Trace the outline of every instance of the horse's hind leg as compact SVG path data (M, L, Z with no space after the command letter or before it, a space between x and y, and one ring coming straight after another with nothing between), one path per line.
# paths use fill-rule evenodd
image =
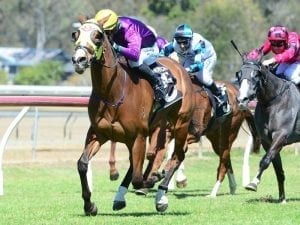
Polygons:
M86 139L85 148L82 154L77 163L77 166L81 182L82 190L82 197L84 201L84 211L87 216L91 215L95 216L97 213L97 209L96 205L92 202L91 201L91 190L89 186L88 180L87 178L88 164L91 158L96 154L100 147L100 143L98 141L96 136L91 127L90 127L89 131L88 131Z
M230 191L231 194L234 194L236 189L236 184L232 168L231 163L229 149L225 149L227 150L217 150L221 152L216 152L219 156L219 165L217 171L217 180L209 196L210 197L216 197L220 187L224 179L226 174L228 175Z
M176 176L176 186L179 188L183 188L187 186L187 178L185 174L184 173L184 164L182 161L180 165L178 168ZM173 141L172 139L167 147L167 160L171 159L174 149L174 145L175 143L174 138ZM168 186L168 190L172 190L175 188L174 185L174 176L173 176Z
M279 193L279 202L284 203L286 203L285 193L284 186L285 177L284 172L282 165L282 163L280 153L278 153L272 161L273 166L275 171L278 185Z
M283 173L282 165L277 156L281 150L286 140L286 135L280 131L276 132L273 132L272 137L273 137L273 141L271 145L269 145L266 141L262 140L262 145L266 153L261 160L259 164L259 169L256 176L253 179L245 188L252 191L257 191L257 187L261 179L262 173L263 175L264 170L266 170L272 161L276 158L275 160L275 165L276 167L281 165L281 170L279 167L276 173L276 175L280 175L277 178L279 182L278 185L282 185L281 187L283 192L283 183L284 177L279 173ZM277 135L275 134L278 133Z
M115 153L116 149L116 144L118 143L111 141L110 155L109 159L110 173L110 180L113 181L117 180L119 178L119 174L118 170L117 170L115 165L116 161Z

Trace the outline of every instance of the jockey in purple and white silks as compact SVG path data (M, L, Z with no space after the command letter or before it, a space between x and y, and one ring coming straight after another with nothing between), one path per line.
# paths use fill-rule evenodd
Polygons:
M194 73L199 82L200 82L210 89L213 94L217 97L218 101L218 107L221 111L222 115L230 113L230 106L224 95L224 92L219 89L212 78L213 70L217 60L217 56L214 48L211 42L210 42L198 33L193 32L190 26L186 24L182 24L176 28L173 41L167 44L161 52L161 55L170 56L179 62L183 66L184 66L189 73Z
M103 28L112 43L114 48L118 53L126 58L130 67L135 69L147 80L148 80L154 90L155 96L155 100L163 106L164 104L165 91L161 80L159 76L151 70L150 66L155 63L156 59L159 54L159 48L157 44L157 35L153 28L134 18L123 16L119 16L113 11L109 9L105 9L99 11L95 16L96 21L104 21Z
M289 80L298 85L300 82L300 35L296 32L289 32L286 27L280 25L276 25L271 27L268 32L267 38L261 47L253 50L248 53L247 58L251 59L258 59L260 50L264 56L271 52L274 54L272 57L263 61L263 65L269 65L274 63L279 64L275 72L276 75L287 80Z

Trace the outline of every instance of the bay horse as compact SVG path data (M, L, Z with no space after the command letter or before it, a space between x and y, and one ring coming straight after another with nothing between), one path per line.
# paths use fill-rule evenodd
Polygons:
M201 136L205 135L212 145L213 150L219 157L219 164L217 170L216 182L209 196L212 197L216 197L219 189L226 175L228 176L229 182L230 193L234 194L236 190L236 183L230 157L231 146L236 139L243 121L246 121L252 136L252 144L251 142L252 151L258 153L260 146L260 139L257 132L254 121L254 118L250 110L240 111L237 99L239 93L237 87L230 82L222 81L217 81L217 84L221 85L221 84L225 85L229 99L229 101L232 111L230 115L220 118L216 118L213 111L215 107L212 100L211 102L209 92L194 79L192 79L193 83L193 92L196 106L193 115L189 128L189 132L186 143L187 145L199 142ZM158 171L164 159L167 145L174 136L171 128L167 134L165 149L155 152L148 152L149 163L144 175L145 182L148 186L144 187L144 189L138 190L138 194L147 194L147 188L153 187L155 183L163 177Z
M284 146L300 141L300 94L298 88L291 82L280 78L273 74L266 66L262 65L261 60L262 56L258 59L249 59L244 55L242 65L239 72L237 73L240 85L240 92L238 99L241 110L247 110L247 105L249 101L255 98L257 99L257 104L255 110L255 123L257 127L265 153L260 162L258 171L256 175L250 183L246 186L246 190L257 191L257 187L261 180L261 177L265 169L272 163L276 174L279 193L279 202L286 203L285 189L284 185L285 177L280 154L281 151Z
M126 206L125 195L131 182L134 188L138 188L143 186L143 166L146 149L146 139L148 135L153 143L159 138L160 129L164 127L167 122L171 124L174 129L174 133L176 142L174 149L175 153L169 162L170 168L170 174L163 180L158 189L155 202L157 211L165 211L168 206L168 201L165 196L166 188L170 180L170 176L175 172L180 163L184 158L184 146L188 130L188 126L190 122L194 107L194 103L192 99L192 84L190 79L184 68L176 62L168 58L161 58L157 60L159 64L166 68L173 74L176 79L176 89L182 93L183 98L175 104L166 109L156 113L153 120L154 94L150 84L145 79L140 79L135 70L130 69L127 65L126 61L120 61L102 27L104 21L97 21L93 19L88 20L82 17L80 18L81 26L77 31L72 33L72 38L75 44L75 49L72 59L76 72L82 74L89 66L91 71L92 91L88 106L88 112L90 124L86 137L84 150L77 163L78 170L81 182L82 192L82 197L84 201L84 211L86 215L97 215L97 208L95 203L91 201L91 193L87 178L87 172L88 164L91 159L100 149L103 144L109 140L123 143L128 147L130 165L127 172L120 185L113 201L113 210L118 210L122 209Z

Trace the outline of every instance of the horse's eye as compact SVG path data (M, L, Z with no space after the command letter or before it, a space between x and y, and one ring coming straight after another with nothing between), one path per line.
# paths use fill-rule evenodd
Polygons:
M103 40L103 34L98 31L95 31L91 33L91 39L96 46L100 46L102 44Z
M77 31L72 32L72 42L76 42L77 41L79 37L80 31L79 30Z
M236 72L236 77L239 82L241 79L241 75L242 75L241 71L237 71L239 72Z
M258 76L258 73L254 71L251 71L251 75L250 73L251 78L254 78Z

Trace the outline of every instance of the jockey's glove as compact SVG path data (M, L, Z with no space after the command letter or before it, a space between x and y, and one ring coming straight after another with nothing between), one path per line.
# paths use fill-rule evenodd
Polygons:
M123 48L121 46L116 44L117 43L113 43L113 47L116 51L117 52L121 52L121 48Z
M185 69L188 73L191 72L191 69L188 67L185 68Z

